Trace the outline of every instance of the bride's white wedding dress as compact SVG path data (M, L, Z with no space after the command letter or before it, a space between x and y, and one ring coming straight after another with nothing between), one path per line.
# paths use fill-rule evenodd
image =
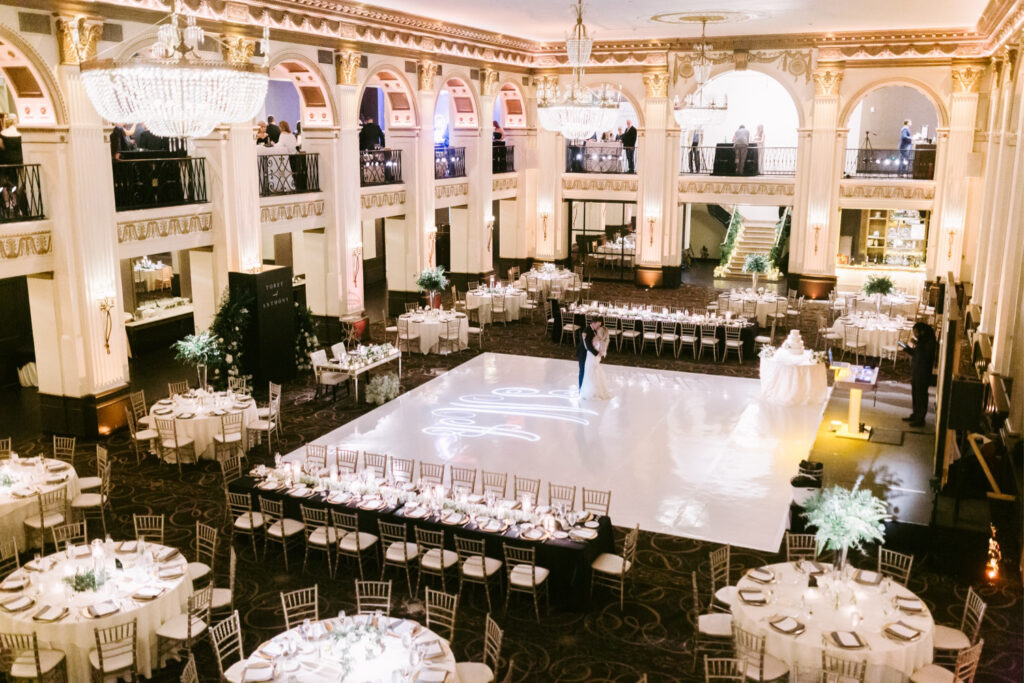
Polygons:
M591 354L587 355L584 371L584 378L580 390L580 398L586 400L609 400L614 397L608 388L601 362L604 356L604 349L608 341L595 339L594 346L599 351L597 355Z

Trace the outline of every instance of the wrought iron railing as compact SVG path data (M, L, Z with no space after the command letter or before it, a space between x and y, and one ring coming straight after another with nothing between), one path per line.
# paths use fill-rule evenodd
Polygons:
M201 157L113 160L113 178L116 210L121 211L207 202L205 175L205 159Z
M515 172L514 147L512 146L494 144L492 154L492 174Z
M402 183L402 155L401 150L395 149L376 149L360 151L361 186L372 186Z
M260 197L263 197L320 191L318 167L319 153L297 153L295 154L279 154L261 155L257 156L258 164L259 186Z
M631 174L635 173L638 149L634 147L626 147L616 144L585 143L584 145L568 145L566 157L566 173L620 173Z
M762 147L751 145L747 147L746 154L742 160L743 172L737 172L737 166L741 161L737 150L730 145L722 145L714 147L683 147L680 169L680 173L684 175L701 174L705 175L746 176L792 176L796 175L797 157L797 147Z
M934 179L935 157L935 147L928 148L884 149L847 149L844 167L844 177L892 177L925 180Z
M0 223L36 220L44 219L44 212L41 189L39 164L18 164L14 165L0 165Z
M435 147L435 179L466 177L466 156L464 147Z

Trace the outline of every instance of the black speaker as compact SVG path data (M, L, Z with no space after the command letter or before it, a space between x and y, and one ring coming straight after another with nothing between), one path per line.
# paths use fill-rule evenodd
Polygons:
M963 378L953 378L950 395L948 428L956 430L967 430L976 431L979 427L984 408L984 384L980 381Z

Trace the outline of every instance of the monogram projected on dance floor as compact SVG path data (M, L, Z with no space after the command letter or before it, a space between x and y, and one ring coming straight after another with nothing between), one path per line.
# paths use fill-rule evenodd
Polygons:
M502 387L494 389L488 394L470 394L461 396L447 406L431 410L436 423L423 429L423 433L434 436L461 436L469 438L492 436L517 439L533 442L539 441L541 437L525 428L524 418L535 418L573 423L582 426L590 425L588 416L596 416L598 412L575 405L576 393L568 390L555 390L543 392L536 389L521 387Z

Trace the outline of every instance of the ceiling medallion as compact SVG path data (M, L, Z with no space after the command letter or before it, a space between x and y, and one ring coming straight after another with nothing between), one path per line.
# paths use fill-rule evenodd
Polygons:
M757 18L759 16L756 12L723 10L708 10L704 11L676 12L663 13L652 16L650 20L656 22L670 24L700 24L737 23L747 21Z

